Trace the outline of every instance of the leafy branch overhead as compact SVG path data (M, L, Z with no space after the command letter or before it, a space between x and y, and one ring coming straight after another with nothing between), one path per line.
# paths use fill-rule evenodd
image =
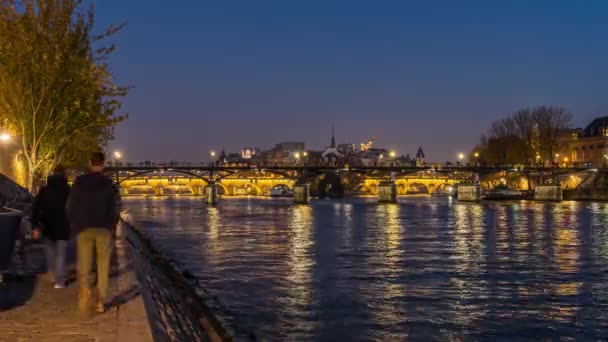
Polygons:
M19 137L28 174L28 186L32 187L35 174L43 174L58 163L70 164L79 160L82 154L101 148L112 138L114 126L125 119L127 115L120 115L121 104L120 99L128 93L130 87L116 85L108 66L109 57L116 47L112 44L100 45L104 40L119 32L124 24L109 28L101 34L93 34L94 15L93 8L84 6L82 0L0 0L0 117L3 123Z

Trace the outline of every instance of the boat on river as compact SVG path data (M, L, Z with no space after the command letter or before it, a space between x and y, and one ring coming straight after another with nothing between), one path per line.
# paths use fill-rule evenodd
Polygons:
M489 200L522 200L526 198L523 192L519 190L510 189L506 188L501 188L497 189L495 188L485 193L482 199Z
M289 189L287 186L283 185L278 185L271 188L269 196L272 197L293 197L294 195L293 190Z

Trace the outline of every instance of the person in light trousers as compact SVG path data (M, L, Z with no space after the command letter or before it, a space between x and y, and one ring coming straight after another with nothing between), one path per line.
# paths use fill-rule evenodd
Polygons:
M79 298L79 309L84 314L88 314L91 301L96 300L96 309L97 313L103 313L108 300L109 275L116 227L119 217L119 197L112 180L103 175L105 157L103 153L98 152L91 155L89 172L77 178L74 182L66 207L69 221L73 231L77 234L77 270L80 289ZM96 285L90 276L93 261L96 261ZM96 286L97 293L93 293Z
M54 275L54 288L64 288L66 284L65 273L65 264L67 243L70 238L70 227L66 214L65 207L70 190L64 169L60 166L54 169L52 174L48 177L46 186L42 187L34 199L32 210L32 222L36 235L41 235L45 242L47 254L47 270Z

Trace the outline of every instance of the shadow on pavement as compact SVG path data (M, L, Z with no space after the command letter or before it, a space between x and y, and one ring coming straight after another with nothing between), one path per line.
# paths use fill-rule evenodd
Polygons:
M4 282L0 286L0 312L9 310L23 305L32 298L37 282L37 276L33 275L23 276L8 274L4 274Z
M110 308L111 307L118 306L122 305L139 296L139 290L138 286L133 286L119 294L115 295L112 301L108 304Z

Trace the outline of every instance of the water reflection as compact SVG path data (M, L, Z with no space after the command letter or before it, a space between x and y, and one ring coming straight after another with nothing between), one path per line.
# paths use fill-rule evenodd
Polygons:
M293 327L297 326L298 328L287 333L288 339L300 339L311 335L314 331L318 323L310 317L301 318L301 316L311 311L313 299L312 286L312 268L314 264L312 257L312 250L314 242L312 239L312 208L309 206L296 206L291 209L291 215L288 226L289 230L289 272L287 278L290 283L288 290L288 298L285 302L285 308L286 316L285 320L288 327Z
M264 340L378 340L572 340L608 340L608 220L606 203L541 203L529 202L465 204L437 198L411 198L394 205L377 205L373 199L333 201L314 201L308 206L292 206L290 200L223 199L217 207L207 207L201 200L178 199L125 199L125 205L141 220L162 249L179 264L198 276L201 284L256 328Z

